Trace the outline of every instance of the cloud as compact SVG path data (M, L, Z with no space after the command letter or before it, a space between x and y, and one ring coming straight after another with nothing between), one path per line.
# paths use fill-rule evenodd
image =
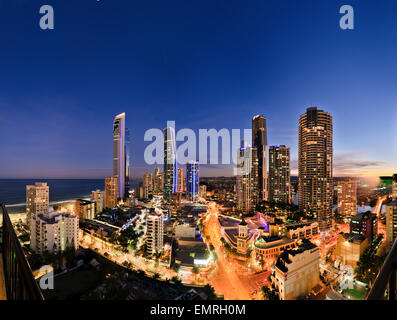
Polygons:
M360 176L377 175L381 172L389 170L390 164L386 162L382 161L374 160L368 160L368 152L352 152L348 153L343 153L334 155L333 168L333 175L336 176L349 176L347 175ZM298 175L298 160L294 158L291 162L291 175Z

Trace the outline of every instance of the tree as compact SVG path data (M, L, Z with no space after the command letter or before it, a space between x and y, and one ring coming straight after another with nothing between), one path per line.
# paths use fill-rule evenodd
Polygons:
M193 266L192 271L192 272L195 276L197 279L197 276L200 272L200 268L197 266Z
M268 287L264 286L262 288L263 295L265 300L279 300L279 299L275 292Z

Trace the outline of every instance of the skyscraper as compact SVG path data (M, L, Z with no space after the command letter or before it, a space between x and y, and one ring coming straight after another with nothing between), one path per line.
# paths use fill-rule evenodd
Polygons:
M393 201L386 205L386 250L389 251L392 247L397 237L397 201Z
M179 166L178 171L178 177L177 192L182 193L184 192L184 175L183 168L180 168Z
M164 129L164 189L163 191L165 200L170 200L172 194L177 192L177 186L178 182L177 175L177 159L176 150L175 129L172 127L168 127Z
M49 187L47 183L41 182L36 182L35 185L26 185L26 205L27 223L30 227L31 220L34 215L45 213L49 207Z
M150 191L151 193L153 189L153 177L151 173L147 172L143 174L143 181L142 185L143 189L143 198L147 199L149 195Z
M256 158L258 159L258 196L260 200L268 200L269 197L268 192L268 184L267 161L267 139L266 118L263 116L257 115L252 118L252 147L256 148L257 152Z
M338 196L337 198L339 211L342 215L351 216L355 216L357 212L357 182L353 179L344 179L339 181L338 182Z
M125 146L125 113L121 113L115 117L113 127L113 177L117 179L118 183L118 193L119 197L123 197L125 192Z
M187 192L187 199L191 201L197 201L199 196L198 191L199 193L199 163L196 161L189 161L187 164L186 186Z
M116 178L112 176L110 177L105 179L105 207L108 208L113 208L117 206L118 192L118 183Z
M394 174L392 177L392 199L395 201L397 201L397 174Z
M118 181L118 196L125 199L128 198L130 173L130 135L129 130L125 128L125 113L121 113L115 117L113 125L113 175Z
M95 212L98 214L102 212L104 207L105 201L105 195L104 191L98 190L94 190L96 191L92 191L92 199L95 203Z
M291 195L290 172L290 149L284 145L270 146L269 149L269 199L276 202L291 203Z
M301 211L309 212L316 216L319 220L320 230L325 231L329 229L332 223L333 206L333 131L332 116L328 113L311 106L306 112L300 116L299 125L299 157L298 161L299 181L299 207Z
M130 185L130 170L131 166L130 153L130 130L126 127L125 134L125 187L124 198L127 199L129 195Z
M249 146L245 146L243 142L243 144L238 151L238 155L236 184L236 206L238 211L242 213L248 213L254 210L258 199L258 177L258 167L257 152L256 148Z
M151 254L157 253L161 251L163 247L164 235L164 221L163 214L161 210L156 208L157 209L152 209L152 211L147 215L146 220L147 232L146 230L147 242L147 251Z
M153 181L154 179L153 185L154 193L161 193L163 192L164 180L164 176L162 172L161 172L159 168L156 168L154 174L154 176Z

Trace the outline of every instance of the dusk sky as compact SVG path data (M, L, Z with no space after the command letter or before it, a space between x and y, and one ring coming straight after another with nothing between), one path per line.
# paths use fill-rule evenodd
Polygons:
M0 148L0 178L102 178L112 174L112 122L116 114L126 111L126 125L131 131L132 177L140 176L146 168L143 155L147 143L143 139L145 131L151 128L165 128L167 120L176 120L176 129L190 128L196 131L201 128L229 129L250 128L252 115L261 114L267 117L269 145L284 144L292 148L292 174L296 174L298 145L298 118L308 107L314 105L330 113L334 122L334 175L391 175L397 171L397 0L358 1L314 0L287 1L275 0L174 0L170 1L96 0L41 1L35 0L0 1ZM339 26L339 8L346 3L354 7L355 13L355 30L341 30ZM39 28L40 5L52 4L55 12L55 29L44 31ZM201 167L201 176L233 175L231 167Z

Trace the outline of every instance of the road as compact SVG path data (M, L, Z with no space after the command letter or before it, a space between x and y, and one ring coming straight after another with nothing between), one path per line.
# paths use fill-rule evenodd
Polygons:
M210 203L208 206L208 211L206 216L204 219L204 224L206 233L210 238L210 240L215 249L215 252L217 256L216 267L213 273L209 275L209 281L217 293L224 295L225 300L252 300L247 285L243 283L236 272L239 267L232 259L226 259L227 255L221 241L220 225L218 219L219 209L215 203Z

